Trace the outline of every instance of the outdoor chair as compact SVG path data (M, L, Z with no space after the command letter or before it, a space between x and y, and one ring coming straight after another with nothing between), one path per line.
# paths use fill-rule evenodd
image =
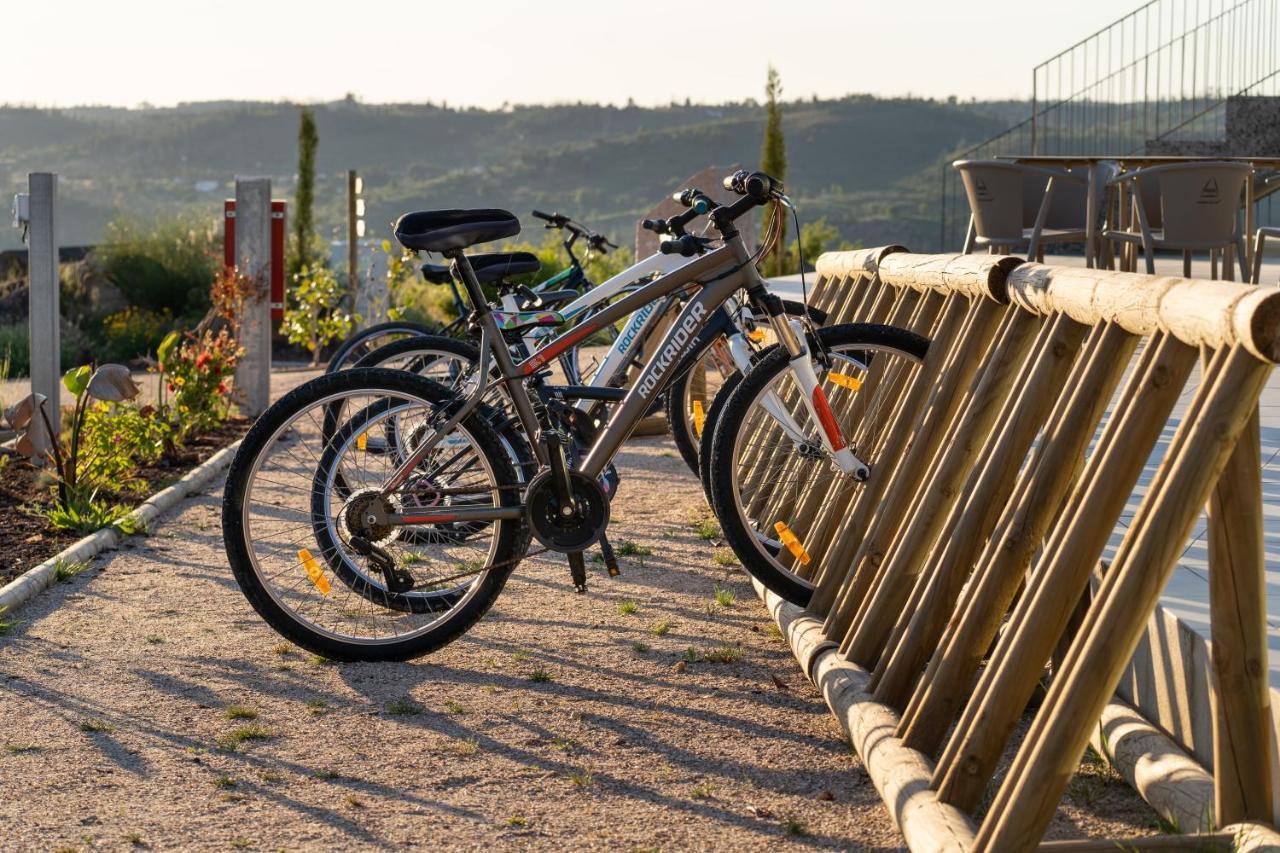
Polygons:
M1025 245L1028 260L1041 259L1045 244L1086 243L1088 235L1087 214L1088 176L1084 173L1001 160L975 160L953 162L953 168L960 172L972 212L964 249L967 254L976 246L995 251L1012 252Z
M1245 238L1240 222L1241 193L1251 168L1250 164L1219 161L1204 161L1160 165L1127 172L1108 182L1108 189L1119 191L1128 182L1134 191L1132 207L1137 228L1111 228L1104 231L1105 239L1141 247L1148 275L1155 273L1155 252L1162 249L1183 252L1183 277L1190 277L1192 252L1224 250L1224 270L1229 276L1229 255L1236 251L1242 280L1250 281L1245 252ZM1151 211L1153 197L1158 197L1159 219L1153 222ZM1217 278L1215 253L1212 277Z
M1254 240L1254 250L1253 261L1252 282L1256 284L1260 282L1262 259L1266 238L1280 238L1280 227L1272 226L1265 226L1257 229Z

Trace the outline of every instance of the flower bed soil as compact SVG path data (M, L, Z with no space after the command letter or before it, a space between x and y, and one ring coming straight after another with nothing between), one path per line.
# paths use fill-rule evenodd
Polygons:
M53 500L47 477L21 457L12 457L0 470L0 586L81 539L87 533L54 529L40 511ZM233 418L214 430L188 440L185 446L138 470L139 487L126 493L103 495L104 499L130 507L140 504L153 494L180 479L184 474L245 434L252 422L242 418Z

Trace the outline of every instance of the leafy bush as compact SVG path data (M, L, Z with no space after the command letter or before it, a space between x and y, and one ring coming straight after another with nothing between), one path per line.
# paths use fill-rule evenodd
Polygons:
M134 218L121 218L109 224L105 244L97 250L103 270L132 304L156 311L168 310L174 316L193 316L208 308L210 287L221 264L221 235L214 219L189 212L160 222L148 223Z
M290 306L284 313L283 330L289 343L304 346L311 352L313 366L318 363L321 350L329 343L346 337L361 318L350 315L342 306L347 294L332 271L326 267L303 268L293 279L294 285L290 294Z
M81 441L82 464L94 482L110 484L113 491L120 492L137 486L137 466L154 463L161 457L168 445L171 427L155 408L98 402L90 405L85 412Z
M171 402L166 403L162 397L160 410L167 413L179 442L193 434L207 431L218 426L228 417L230 409L230 381L243 351L224 328L217 334L207 330L201 335L171 333L157 349L162 394L172 394Z
M30 352L29 327L27 323L0 324L0 364L8 362L8 375L4 378L22 378L30 375ZM79 356L78 347L70 330L64 327L60 342L61 364L75 363Z
M135 306L130 306L106 317L102 323L102 333L105 346L104 355L110 360L123 362L152 353L170 331L174 322L168 311L158 312Z

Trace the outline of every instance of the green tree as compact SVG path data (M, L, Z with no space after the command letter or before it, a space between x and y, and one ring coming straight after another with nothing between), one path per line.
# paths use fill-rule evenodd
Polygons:
M292 250L288 265L290 275L296 275L305 268L313 266L317 260L313 207L314 200L315 160L318 138L313 111L308 106L301 109L298 136L298 158Z
M768 69L765 91L766 99L766 122L760 160L760 169L780 181L785 181L787 168L785 144L782 127L782 113L779 99L782 93L781 77L771 64ZM764 217L765 225L774 217L778 218L778 230L771 254L764 264L765 275L781 275L785 264L784 252L786 229L785 209L775 202L766 207ZM762 234L767 232L762 227Z

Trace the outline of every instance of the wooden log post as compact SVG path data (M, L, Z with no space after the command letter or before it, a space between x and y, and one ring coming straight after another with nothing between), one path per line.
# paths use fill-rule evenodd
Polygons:
M253 417L260 415L270 405L271 335L269 282L271 275L270 218L271 184L268 178L236 178L236 203L235 256L237 272L252 283L253 291L244 301L240 320L239 341L245 352L236 368L233 398L244 416Z
M1215 814L1220 825L1249 820L1272 822L1272 795L1271 760L1274 750L1269 696L1259 414L1256 410L1251 414L1210 500L1208 537L1211 628L1211 690L1215 791Z
M1236 346L1208 371L1196 395L1203 401L1199 417L1182 421L1169 455L1160 466L1165 475L1145 499L1125 540L1128 544L1103 581L1081 638L1074 644L1061 677L1056 679L978 834L975 847L981 851L1020 849L1036 843L1046 829L1100 714L1110 699L1202 507L1206 503L1256 405L1272 365L1260 361L1242 346Z
M61 378L60 349L60 277L57 202L57 175L53 173L30 173L29 178L28 215L29 366L32 392L44 395L50 425L56 433L61 427L60 406Z

